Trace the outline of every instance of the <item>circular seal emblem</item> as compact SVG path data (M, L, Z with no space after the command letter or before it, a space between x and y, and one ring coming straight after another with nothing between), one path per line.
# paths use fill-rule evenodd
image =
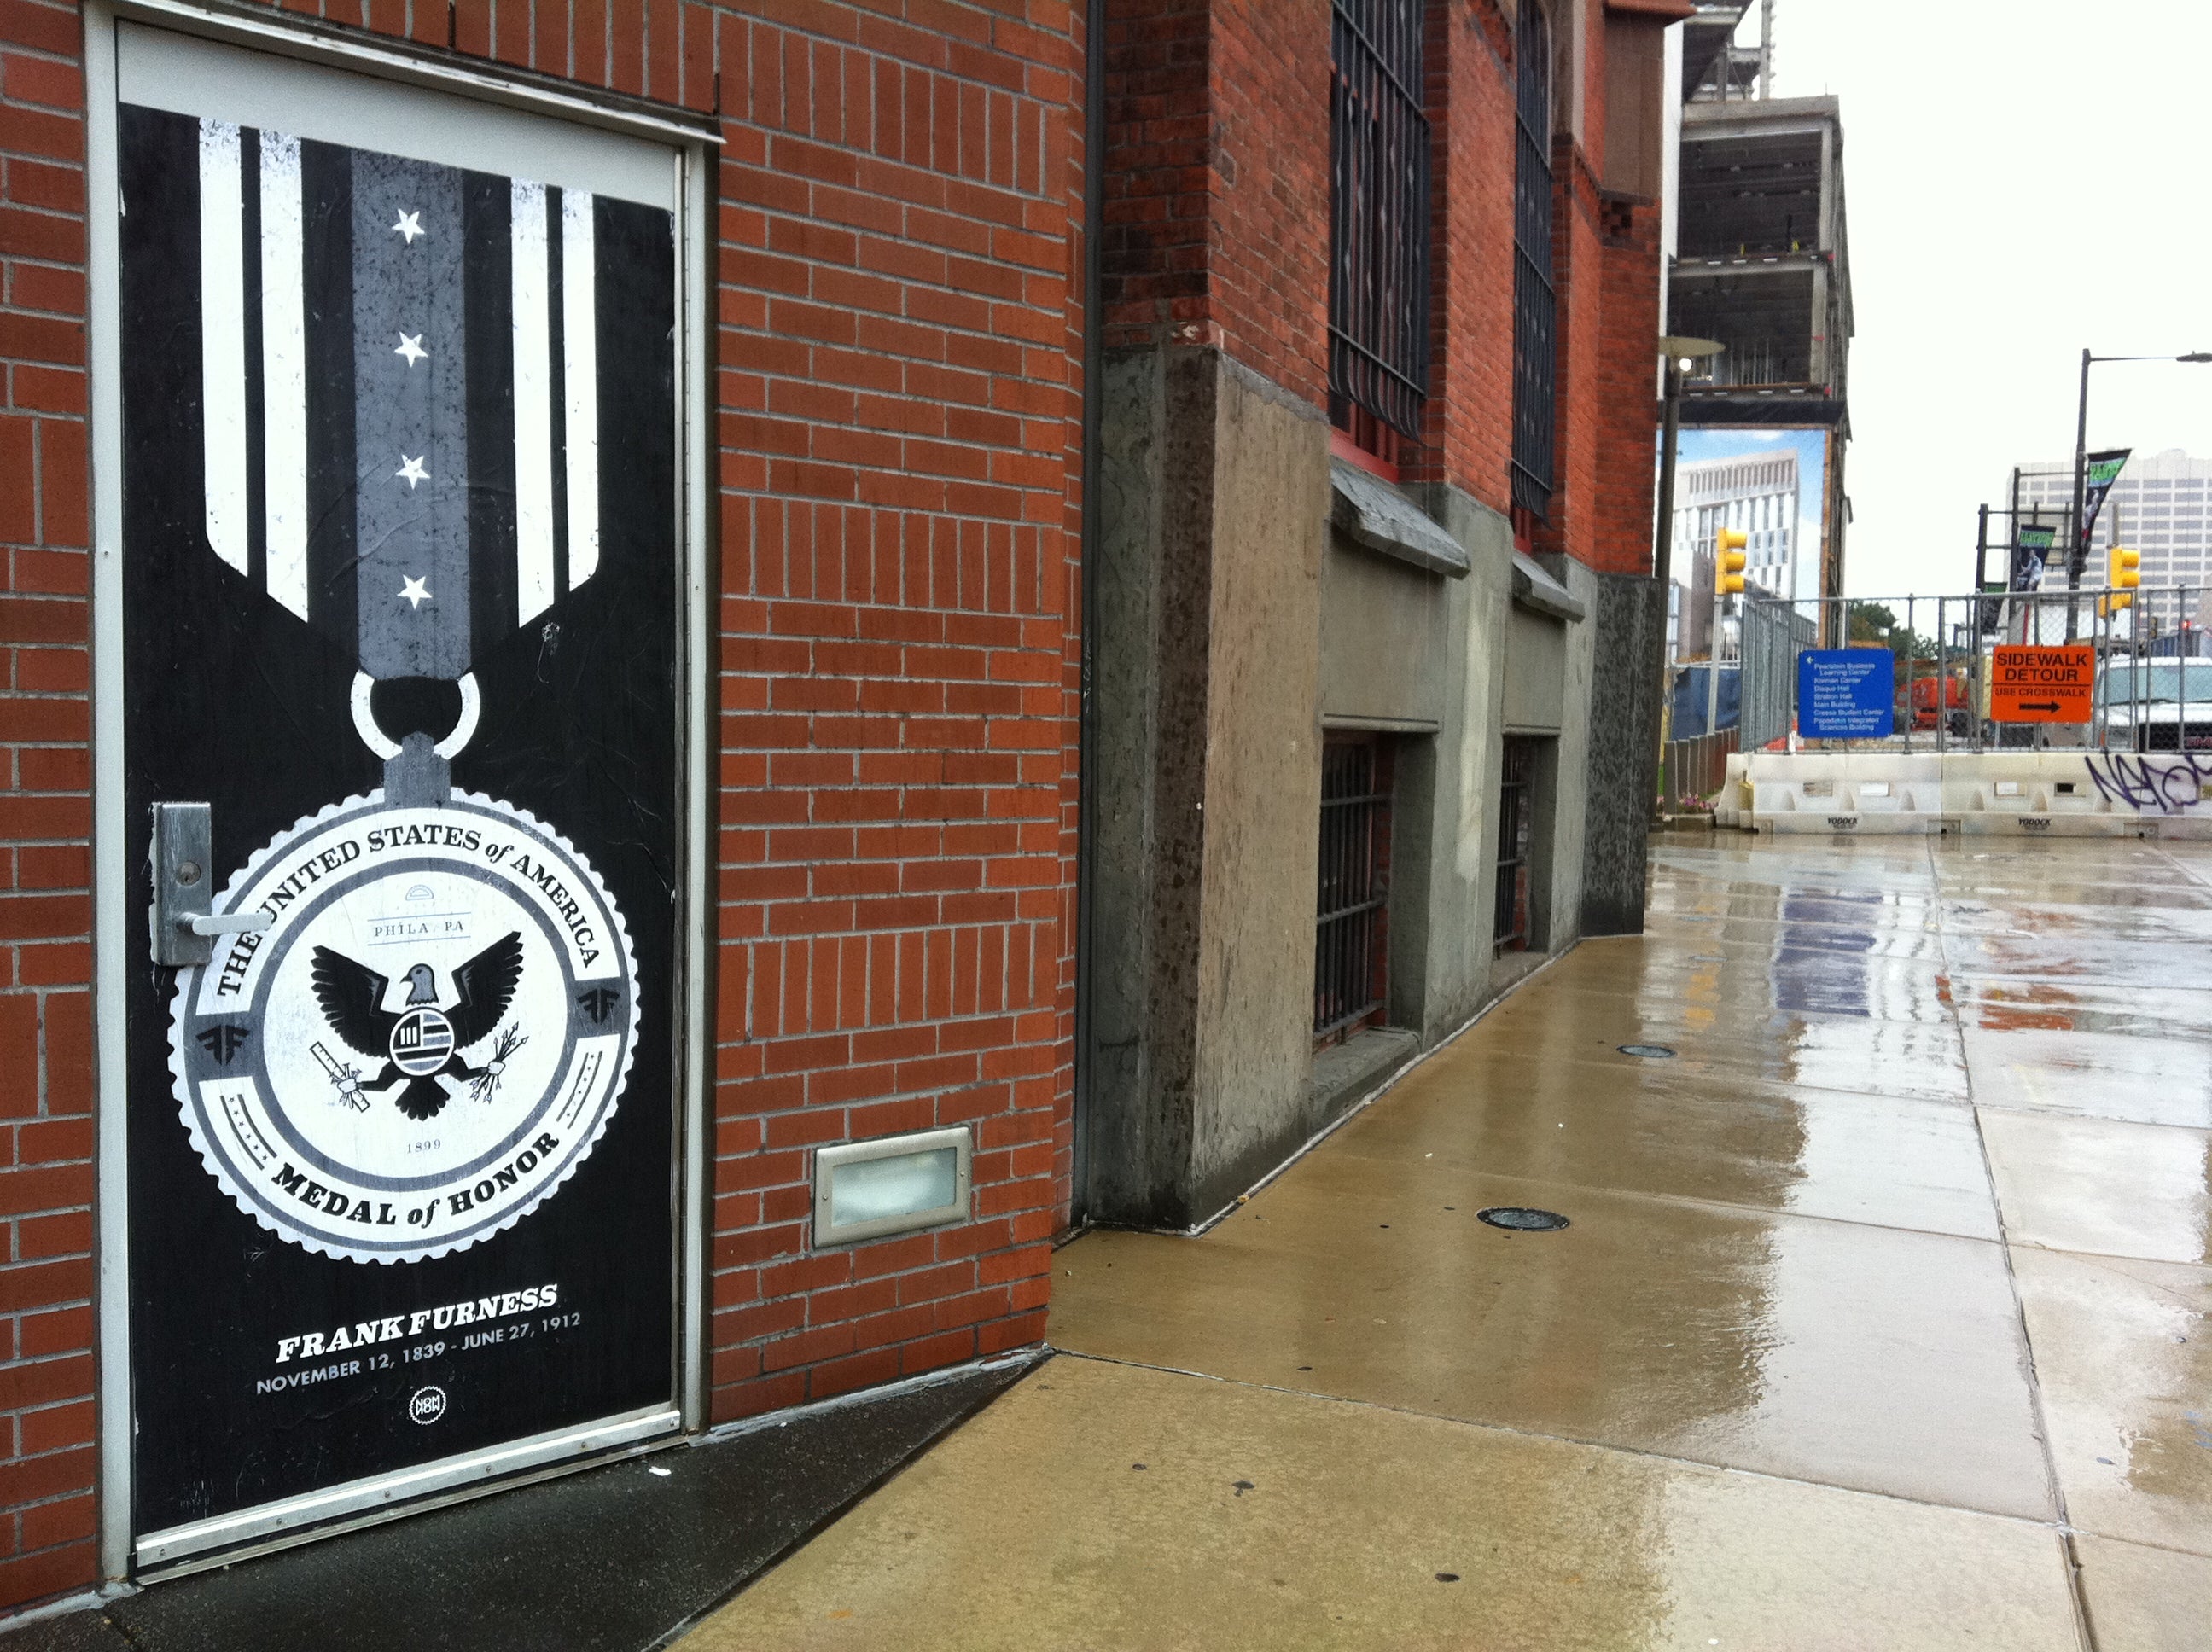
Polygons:
M444 1390L434 1385L416 1390L410 1397L408 1406L408 1413L411 1420L418 1424L426 1425L438 1420L447 1412L447 1398Z
M325 1254L362 1261L410 1262L465 1248L518 1222L561 1187L590 1153L614 1114L632 1062L638 1024L636 968L625 925L598 874L564 839L525 812L484 796L454 792L441 806L391 806L380 790L303 820L256 853L213 904L216 912L267 914L268 928L221 937L210 963L179 972L171 1029L172 1067L184 1121L206 1167L243 1211L285 1239Z

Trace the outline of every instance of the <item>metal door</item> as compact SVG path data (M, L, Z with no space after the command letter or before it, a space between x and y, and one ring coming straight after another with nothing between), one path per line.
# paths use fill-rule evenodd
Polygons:
M686 744L679 150L125 23L115 31L113 332L118 641L125 934L102 938L122 957L131 1521L136 1564L150 1568L675 1428L681 1424Z

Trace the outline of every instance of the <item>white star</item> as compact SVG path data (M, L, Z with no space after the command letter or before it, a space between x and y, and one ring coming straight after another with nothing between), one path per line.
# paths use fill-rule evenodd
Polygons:
M411 608L418 610L422 602L434 599L427 589L427 576L421 578L403 576L403 590L397 594L398 599L408 600Z
M428 234L420 223L420 212L399 211L395 223L391 228L392 233L400 233L410 246L416 237Z
M421 347L422 334L409 336L403 332L398 335L402 343L392 352L405 358L410 368L418 361L427 359L428 352Z
M423 466L427 455L418 458L410 458L402 453L403 463L399 470L394 473L395 477L408 481L411 490L422 481L428 479L428 474Z

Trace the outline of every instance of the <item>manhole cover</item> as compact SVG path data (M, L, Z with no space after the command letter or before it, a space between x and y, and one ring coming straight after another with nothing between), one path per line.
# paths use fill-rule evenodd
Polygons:
M1531 1207L1501 1206L1486 1208L1478 1212L1479 1220L1495 1227L1518 1231L1553 1231L1565 1229L1570 1225L1568 1218L1556 1212Z
M1632 1043L1617 1047L1621 1053L1635 1057L1648 1059L1671 1059L1677 1054L1672 1047L1656 1044Z

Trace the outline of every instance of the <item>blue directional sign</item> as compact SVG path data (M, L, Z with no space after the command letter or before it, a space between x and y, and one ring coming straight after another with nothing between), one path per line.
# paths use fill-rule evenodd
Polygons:
M1853 648L1840 650L1806 650L1798 654L1798 727L1801 736L1811 738L1879 738L1893 733L1895 680L1893 654L1889 649Z

